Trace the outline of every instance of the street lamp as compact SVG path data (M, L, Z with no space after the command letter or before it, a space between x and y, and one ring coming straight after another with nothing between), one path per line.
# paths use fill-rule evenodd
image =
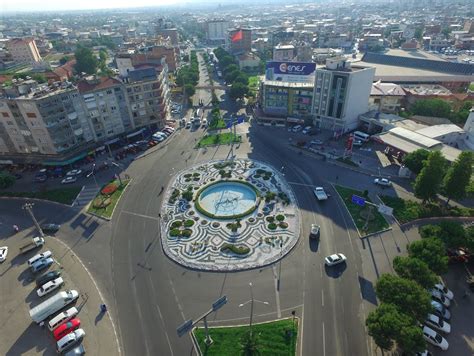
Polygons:
M99 185L98 184L95 176L95 172L94 172L96 164L94 162L91 172L86 175L87 179L88 178L92 175L94 179L97 189L99 189Z
M120 186L122 186L122 181L120 175L120 171L117 175L119 182ZM118 168L122 168L120 167L122 166L117 163L112 161L111 164Z
M40 232L40 236L43 237L45 236L43 231L40 226L33 213L32 208L34 205L34 203L28 202L22 206L22 209L26 210L28 212L32 219L34 223L34 224L39 231Z
M248 304L249 303L251 303L250 318L249 326L250 332L250 338L252 335L252 328L253 316L254 302L258 302L267 305L269 305L269 302L263 301L258 300L254 299L253 294L252 283L250 282L249 284L251 296L251 299L245 303L239 304L239 307L242 307Z

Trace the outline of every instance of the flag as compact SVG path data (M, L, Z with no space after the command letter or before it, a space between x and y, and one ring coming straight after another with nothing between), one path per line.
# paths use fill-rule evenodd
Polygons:
M244 31L240 30L239 31L233 34L231 40L233 42L237 42L242 40L243 38L243 32Z

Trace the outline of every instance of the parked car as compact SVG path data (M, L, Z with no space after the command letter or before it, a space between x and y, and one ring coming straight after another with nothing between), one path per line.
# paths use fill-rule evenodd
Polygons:
M363 145L363 141L359 140L354 140L352 144L354 146L361 146Z
M75 183L77 180L78 179L74 176L69 176L67 177L62 180L61 179L61 184L68 184Z
M81 174L82 172L82 170L80 169L73 169L75 170L68 171L66 174L66 176L76 176Z
M45 269L46 269L52 265L54 261L51 257L49 257L47 258L38 260L33 264L30 267L33 273L37 273Z
M56 341L58 341L68 334L74 331L79 328L81 324L80 319L76 318L73 319L68 321L62 324L56 328L53 332L53 337L54 337Z
M435 329L439 331L443 332L447 334L451 332L451 327L449 323L448 323L438 316L433 314L428 314L428 316L425 322L426 325Z
M431 299L436 301L442 304L447 308L450 307L450 300L443 295L445 294L441 292L436 289L433 289L430 291L431 295Z
M42 259L44 259L52 256L52 252L48 250L42 253L40 253L30 258L27 263L28 263L28 266L31 266L36 262Z
M57 350L59 353L63 353L82 341L85 335L85 333L83 329L78 329L68 334L58 341L57 342Z
M57 232L60 228L61 225L53 223L49 223L47 224L41 225L41 229L46 233L53 233Z
M40 297L44 296L49 293L60 287L64 284L62 277L59 277L55 279L46 283L40 287L37 291L38 296Z
M64 356L81 356L86 354L86 352L84 346L81 344L79 344L65 353Z
M57 270L53 271L50 271L40 276L36 279L36 284L38 288L48 282L57 278L61 275L61 271Z
M4 262L5 261L8 254L8 247L6 246L2 246L4 247L0 247L0 262Z
M443 350L447 350L449 346L448 342L441 335L437 333L432 329L427 326L423 326L423 338L429 343L442 349Z
M326 257L325 260L325 264L328 266L333 266L342 263L346 261L346 256L340 253L337 253Z
M41 183L46 181L47 179L47 175L43 174L39 175L36 175L34 179L35 182Z
M302 126L301 125L297 125L293 127L292 131L296 133L297 132L299 132L302 128Z
M191 124L192 125L190 121L187 121L185 127L187 129L191 128Z
M439 284L435 284L434 289L435 289L443 293L445 297L451 300L452 300L454 296L453 292L446 287L443 283L437 283Z
M323 143L324 142L318 139L313 139L315 140L311 140L310 143L312 145L322 145Z
M320 226L316 224L312 224L311 226L310 237L313 238L319 238L320 234Z
M432 299L431 304L433 308L432 314L436 315L444 319L445 320L450 320L451 316L450 311L440 303Z
M392 182L385 178L377 178L375 179L374 180L374 184L377 184L383 186L391 186Z
M305 127L302 131L303 134L309 134L311 130L311 126L306 126L308 127Z
M206 118L205 117L202 121L202 127L205 128L206 128L208 123Z

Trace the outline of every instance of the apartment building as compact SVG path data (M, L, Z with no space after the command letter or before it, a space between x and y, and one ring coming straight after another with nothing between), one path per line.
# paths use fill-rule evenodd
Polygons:
M295 57L295 46L293 45L286 45L280 44L276 46L275 46L273 50L273 60L276 61L293 61Z
M225 43L227 31L229 27L229 22L223 19L213 19L215 20L210 20L206 22L204 27L206 35L206 39L208 43L217 45Z
M34 39L32 38L14 38L7 42L6 47L10 54L14 62L23 63L34 63L41 62L42 58L39 52Z
M345 58L331 58L326 60L326 66L321 68L316 68L312 110L314 117L314 122L315 126L331 130L341 133L349 131L357 127L359 115L368 111L368 107L369 97L375 72L375 68L353 67Z
M245 53L251 51L252 41L252 33L251 29L229 29L227 32L226 43L227 49L230 53L235 55ZM232 38L240 32L238 31L242 31L242 35L241 38L233 41Z

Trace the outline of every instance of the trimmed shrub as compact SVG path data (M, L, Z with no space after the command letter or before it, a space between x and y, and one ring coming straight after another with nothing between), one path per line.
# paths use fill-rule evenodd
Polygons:
M92 204L94 208L99 209L104 209L109 205L111 204L111 199L109 198L104 199L100 197L98 197L94 199L93 204Z
M178 228L182 226L182 221L178 220L177 220L173 222L172 221L171 228L172 229Z
M188 229L186 229L182 231L181 234L182 237L186 237L186 238L191 236L192 232L192 230Z
M272 216L267 216L266 219L266 221L270 223L274 222L274 217Z
M277 226L275 223L269 223L271 224L267 224L269 225L267 226L269 230L276 230Z
M113 183L110 183L102 189L101 192L102 195L108 195L106 196L113 194L118 188L118 186L117 185Z
M249 253L250 252L250 248L246 246L242 245L237 245L226 243L224 243L221 248L220 250L223 252L232 252L239 255L244 255Z
M194 225L194 221L190 219L186 220L184 223L184 227L190 227Z
M280 221L281 223L285 218L285 216L281 214L280 214L276 216L276 220Z
M175 237L177 237L181 235L181 231L177 228L173 228L175 229L171 229L170 232L170 236Z
M283 229L284 229L288 228L288 224L285 222L280 222L278 226Z

